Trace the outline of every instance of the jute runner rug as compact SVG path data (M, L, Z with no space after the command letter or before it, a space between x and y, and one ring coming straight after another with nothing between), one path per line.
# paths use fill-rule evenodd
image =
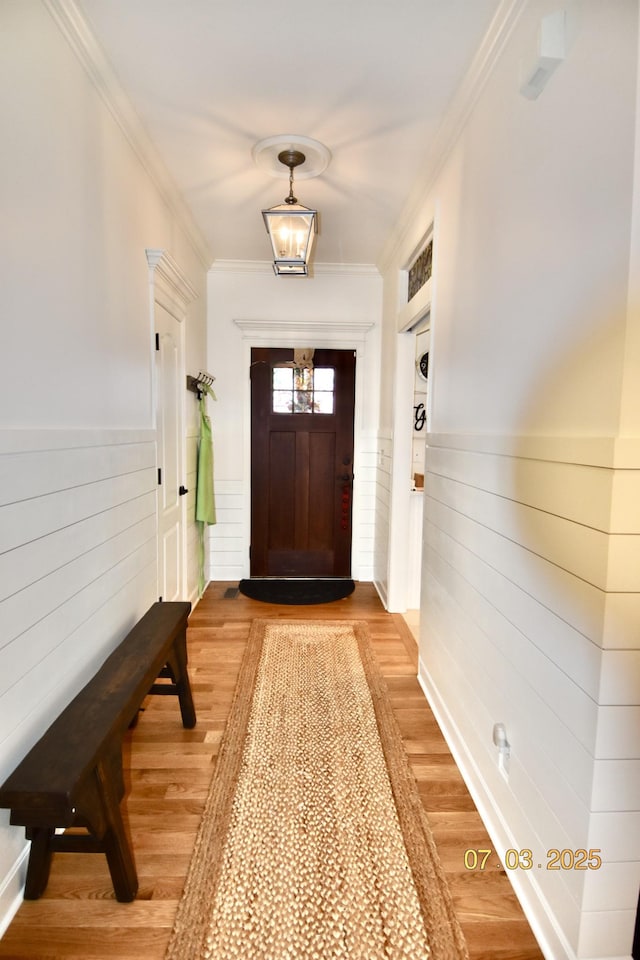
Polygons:
M386 692L368 642L366 624L357 622L254 620L181 903L165 960L380 960L460 960L468 955Z

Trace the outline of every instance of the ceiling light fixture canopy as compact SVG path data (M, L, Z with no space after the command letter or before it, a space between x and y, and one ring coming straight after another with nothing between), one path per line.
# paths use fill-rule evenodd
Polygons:
M289 194L282 203L263 211L262 214L272 247L274 272L279 276L308 276L309 261L317 229L317 211L308 208L299 203L293 192L294 169L304 164L306 157L300 150L290 147L278 153L279 162L289 168Z

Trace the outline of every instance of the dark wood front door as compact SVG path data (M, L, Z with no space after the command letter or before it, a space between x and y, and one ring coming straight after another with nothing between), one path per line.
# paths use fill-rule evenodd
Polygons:
M315 350L312 370L293 367L293 349L253 348L251 356L251 458L251 577L349 577L351 573L351 503L353 472L353 436L355 381L355 353L347 350Z

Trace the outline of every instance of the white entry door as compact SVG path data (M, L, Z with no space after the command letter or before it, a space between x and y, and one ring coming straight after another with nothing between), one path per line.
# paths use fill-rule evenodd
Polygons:
M184 398L184 375L180 323L156 301L155 306L157 410L158 482L158 571L159 597L167 602L183 598L183 575L184 553L183 539L184 521L183 496L187 492L183 486L182 425L182 405Z

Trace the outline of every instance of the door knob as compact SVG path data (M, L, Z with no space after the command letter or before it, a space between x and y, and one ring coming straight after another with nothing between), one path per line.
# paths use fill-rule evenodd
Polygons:
M188 493L188 489L183 485L182 484L179 488L179 492L178 490L180 496L186 495Z

